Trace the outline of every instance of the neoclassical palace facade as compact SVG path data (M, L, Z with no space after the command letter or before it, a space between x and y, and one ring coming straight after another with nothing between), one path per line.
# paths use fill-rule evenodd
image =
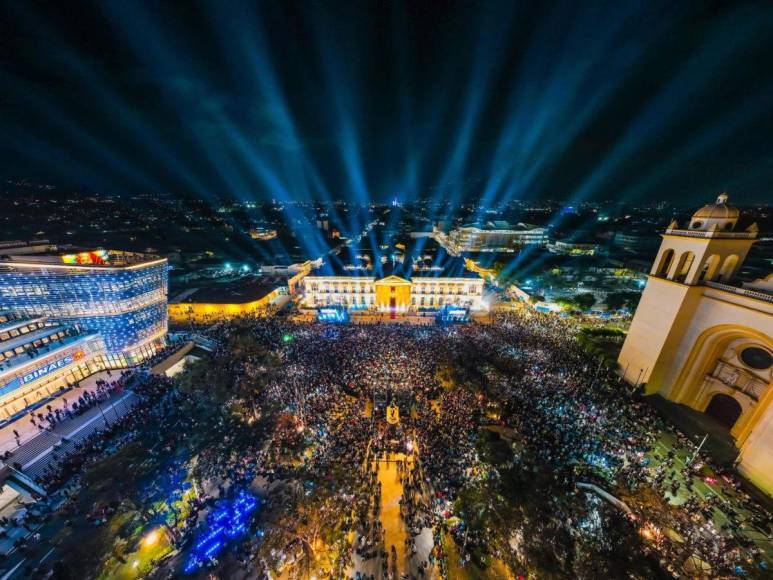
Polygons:
M304 279L304 304L311 308L334 305L340 305L355 309L389 312L409 312L423 310L435 310L445 306L456 306L468 308L472 311L483 310L483 298L484 280L479 277L424 277L414 276L410 278L392 275L379 279L372 277L321 276L310 275Z

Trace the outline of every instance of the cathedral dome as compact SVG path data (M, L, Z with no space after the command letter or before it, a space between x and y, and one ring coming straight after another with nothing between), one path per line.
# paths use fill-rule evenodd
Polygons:
M724 193L719 195L715 203L705 205L694 213L691 220L690 229L707 230L716 224L719 229L730 230L735 226L740 214L739 210L735 207L728 204L728 195Z
M716 202L712 204L708 204L696 211L693 215L693 219L704 218L738 218L739 214L739 210L735 207L727 204L728 195L724 193L719 195Z

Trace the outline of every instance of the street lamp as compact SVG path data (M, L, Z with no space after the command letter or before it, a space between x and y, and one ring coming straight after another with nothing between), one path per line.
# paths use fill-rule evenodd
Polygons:
M99 400L97 400L97 405L99 409L105 424L105 425L109 427L111 425L110 424L105 415Z
M150 547L154 545L158 542L159 538L159 533L157 529L155 529L150 532L143 538L142 542L145 547Z

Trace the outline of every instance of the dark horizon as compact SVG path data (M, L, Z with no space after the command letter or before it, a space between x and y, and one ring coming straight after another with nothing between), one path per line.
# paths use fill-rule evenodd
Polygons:
M0 178L37 181L107 193L166 192L209 199L221 197L245 200L385 202L428 198L453 204L473 199L488 207L510 200L625 201L665 200L686 205L703 205L725 190L737 206L769 201L773 168L773 55L773 5L762 3L647 4L646 10L612 4L589 7L458 3L438 4L335 3L219 4L90 3L74 4L5 2L0 21L0 130Z

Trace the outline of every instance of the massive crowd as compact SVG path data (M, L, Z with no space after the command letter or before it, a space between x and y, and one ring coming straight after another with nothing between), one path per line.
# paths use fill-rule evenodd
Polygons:
M244 439L221 422L216 427L223 435L199 453L195 469L198 493L177 541L183 547L197 530L199 511L215 500L259 481L267 502L265 532L241 543L234 557L237 567L265 573L303 560L306 539L300 530L310 527L309 519L296 516L309 510L315 498L325 498L315 509L325 517L324 526L342 532L328 547L330 573L365 578L417 577L444 573L441 531L452 531L460 545L485 544L487 532L460 525L453 505L460 492L494 470L484 465L477 445L481 426L495 407L498 425L514 433L519 443L512 461L523 469L551 472L552 529L572 535L577 522L566 515L561 495L576 496L578 482L635 493L644 487L656 491L664 501L681 496L683 517L669 523L686 541L658 545L665 569L672 573L694 553L718 572L759 569L765 562L744 530L754 525L765 534L771 534L766 514L747 497L733 492L738 501L731 507L696 493L694 481L709 460L699 455L689 466L680 464L675 450L655 451L665 432L680 447L694 448L695 444L660 418L654 410L611 371L587 355L575 341L573 323L527 311L498 315L492 324L435 327L388 324L358 326L293 323L276 318L248 319L211 327L205 332L218 346L211 357L233 385L234 399L245 399L243 385L259 385L245 407L250 425L270 412L272 422L262 438ZM164 454L204 427L200 418L181 415L176 409L189 394L173 388L165 378L144 382L141 403L117 425L128 441L150 414L164 435L151 453ZM382 490L377 471L384 460L407 455L416 460L398 459L402 492L400 513L405 526L407 561L398 564L396 547L386 545L380 507ZM97 433L45 477L52 486L68 480L86 461L122 444L115 433ZM715 467L728 491L737 492L738 483L731 475ZM391 425L385 418L390 405L399 408L400 420ZM419 537L433 537L430 551L418 549ZM259 347L250 353L232 339L237 337Z
M696 554L718 572L766 565L757 546L744 532L750 525L770 534L765 512L747 496L735 494L742 508L728 508L715 494L704 500L694 483L711 460L701 456L688 466L678 463L676 448L695 449L695 443L662 419L652 407L620 380L615 373L587 355L574 339L573 323L549 316L522 311L499 315L493 324L444 327L285 325L276 320L255 322L255 337L279 348L282 337L293 336L282 352L286 372L270 386L277 401L292 401L292 408L305 423L316 450L307 465L313 477L328 473L335 464L364 465L363 450L376 455L399 450L412 441L418 447L418 471L404 476L404 514L407 527L417 536L423 525L441 525L457 493L481 472L476 446L479 428L489 403L496 402L501 424L516 433L524 451L517 461L536 463L552 472L556 494L575 494L577 482L588 482L633 493L644 486L653 489L665 500L677 501L684 516L668 523L689 543L672 542L662 554L681 562ZM390 547L378 545L378 525L366 521L360 512L357 548L367 555L381 554L382 565L390 561ZM467 370L480 375L479 391L462 385L445 390L439 378L446 366L470 366ZM389 427L383 419L388 404L400 407L401 422ZM728 491L740 486L731 473L714 465ZM571 517L561 521L561 497L556 497L556 527L572 528ZM373 473L366 470L360 480L370 482L370 497L379 497ZM658 453L658 442L666 433L674 442L673 449ZM427 559L408 563L412 574L417 575L431 563ZM363 400L376 401L372 416L364 419Z

